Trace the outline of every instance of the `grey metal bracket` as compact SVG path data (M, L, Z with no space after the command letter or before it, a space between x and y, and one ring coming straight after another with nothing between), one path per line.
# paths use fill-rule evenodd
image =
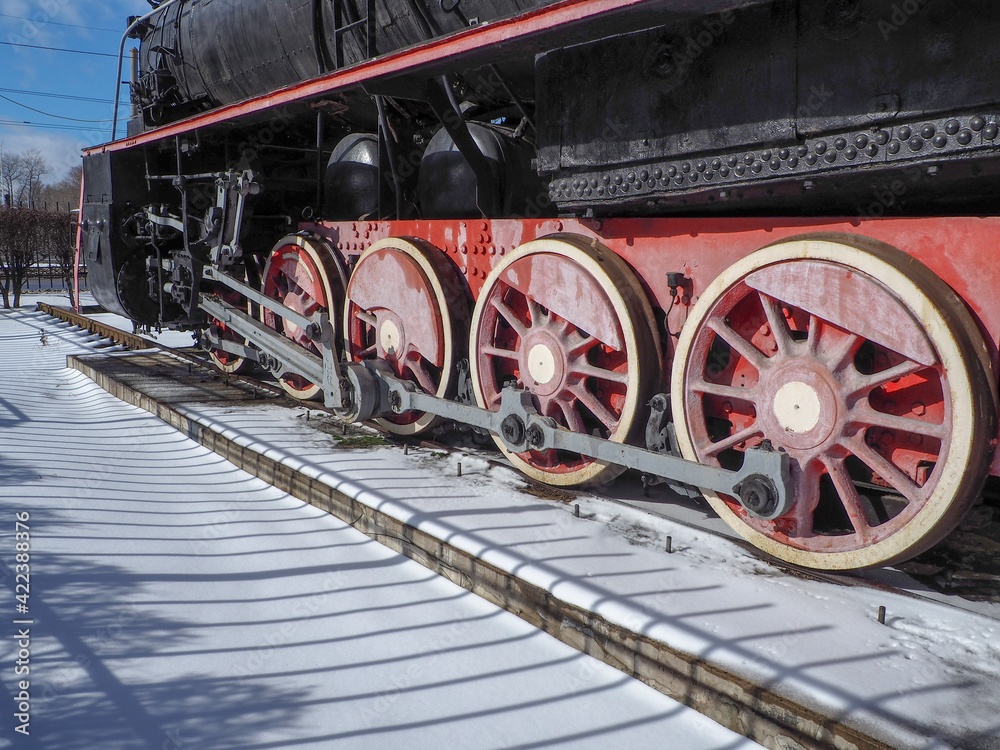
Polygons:
M265 296L258 290L237 279L210 266L205 266L203 273L205 278L219 283L239 293L251 302L267 309L295 325L305 330L312 340L317 340L323 334L319 328L309 328L319 323L320 316L307 317L271 298Z
M254 174L250 169L239 173L233 171L219 175L216 181L217 191L216 205L215 209L218 213L220 225L214 229L219 241L211 250L211 259L213 263L225 266L231 265L243 255L240 240L248 196L257 195L261 192L261 185L254 181ZM236 193L236 203L233 215L229 217L229 193Z
M218 337L209 329L201 333L200 340L203 348L221 351L231 354L256 362L260 362L260 349L234 341Z
M253 357L277 377L288 374L296 374L322 386L325 404L328 408L339 409L344 407L342 386L333 338L333 328L327 313L318 313L311 318L306 318L272 300L268 300L268 309L317 334L314 339L323 356L318 356L293 342L241 310L213 296L202 294L199 299L199 307L208 315L223 323L261 351ZM254 297L259 294L247 287Z

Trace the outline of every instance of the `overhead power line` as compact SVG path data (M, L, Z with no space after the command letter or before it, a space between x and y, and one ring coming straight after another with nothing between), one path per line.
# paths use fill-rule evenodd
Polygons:
M0 120L0 126L13 127L24 127L48 129L97 132L105 130L103 128L89 127L77 125L51 124L26 121Z
M28 110L39 114L58 119L84 123L106 123L111 121L110 119L98 120L75 118L58 115L47 112L28 106L6 96L0 94L1 99Z
M60 48L9 42L4 42L0 41L0 45L19 47L78 54L84 55L108 57L117 59L117 55L106 53Z
M99 31L103 31L121 34L124 31L121 29L113 29L83 25L65 23L47 20L35 19L22 16L0 13L0 17L22 20L37 24L44 24Z
M42 92L26 90L5 88L0 88L0 92L21 95L54 98L63 100L67 100L89 102L105 104L113 104L113 99L106 99L73 95L51 92ZM119 106L130 106L128 102L123 102Z

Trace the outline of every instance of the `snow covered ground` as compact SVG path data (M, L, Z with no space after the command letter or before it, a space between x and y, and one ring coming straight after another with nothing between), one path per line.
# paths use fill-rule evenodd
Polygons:
M390 447L359 452L344 451L315 418L306 424L303 411L276 407L247 410L201 406L187 412L236 440L316 476L370 505L545 588L565 601L590 609L623 626L658 639L874 735L894 747L1000 749L1000 624L998 620L868 588L849 588L788 577L729 542L635 510L598 500L580 500L582 519L573 518L572 509L522 493L518 474L470 458L417 450L406 456ZM674 555L661 551L665 535L673 536ZM886 625L876 623L878 606L887 606ZM463 477L455 477L457 461L463 461Z
M194 339L191 333L166 329L159 331L152 330L147 332L140 331L139 334L152 341L162 345L177 348L189 347L195 344ZM72 309L71 302L66 294L50 293L25 293L21 299L21 307L25 309L34 309L40 301L58 307ZM113 326L123 331L132 332L134 327L132 320L118 314L105 312L87 312L88 317L107 325ZM82 292L80 298L81 307L96 306L96 302L90 292Z
M244 409L201 405L181 410L230 438L319 479L369 505L545 589L565 601L714 664L899 748L983 750L1000 748L1000 620L872 588L855 588L788 576L728 540L596 498L578 500L582 518L574 517L574 507L541 500L525 492L518 473L469 457L387 447L354 452L339 450L335 439L298 411L274 406ZM888 608L884 626L876 621L879 605ZM666 535L672 536L673 555L663 550Z
M758 747L632 679L570 648L362 535L342 522L255 480L137 408L119 402L64 364L66 355L91 350L100 340L24 308L0 313L0 566L7 615L0 647L0 687L5 712L0 747L36 747L57 750L240 748L579 748L629 747L674 750L729 750ZM29 513L31 583L27 615L15 612L15 513ZM30 680L29 737L14 732L20 689L17 680ZM531 509L511 507L495 523L531 517ZM15 675L18 658L31 673Z

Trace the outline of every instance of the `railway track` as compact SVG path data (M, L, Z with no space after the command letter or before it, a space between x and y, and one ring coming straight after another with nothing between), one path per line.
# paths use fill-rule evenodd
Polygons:
M706 501L679 496L664 485L647 486L639 475L629 471L601 493L601 500L641 510L700 531L721 536L764 559L785 574L803 579L886 590L917 599L924 599L983 614L1000 621L1000 489L988 486L979 503L954 533L925 554L891 568L844 573L817 571L770 558L738 536L713 515ZM302 403L292 400L278 384L252 374L222 373L213 365L208 355L200 350L172 348L65 308L39 303L38 310L107 338L130 349L160 349L185 362L227 386L245 389L255 397L279 399L289 406L303 410L307 419L325 421L327 430L356 442L375 432L384 441L407 450L412 447L462 456L493 466L511 467L511 463L486 440L479 444L473 431L444 425L429 436L407 438L382 430L376 425L347 425L319 402ZM552 487L524 476L524 491L571 508L596 496L585 490Z

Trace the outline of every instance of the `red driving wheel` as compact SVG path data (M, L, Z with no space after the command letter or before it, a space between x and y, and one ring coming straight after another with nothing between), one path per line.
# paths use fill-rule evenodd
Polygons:
M342 261L332 247L321 239L300 235L290 235L277 243L269 256L263 272L263 295L281 303L304 316L310 317L319 312L327 312L334 327L339 318L346 282ZM288 338L310 351L319 354L320 350L301 327L262 307L261 319L269 327L282 333ZM278 378L286 393L298 399L316 398L321 388L298 374L288 373Z
M498 411L503 387L511 382L529 390L538 413L552 418L568 429L624 443L644 427L642 413L659 378L659 347L652 311L638 280L625 261L606 248L581 237L561 235L531 241L504 257L486 280L475 307L470 344L473 386L480 406ZM565 486L610 481L622 469L579 455L554 450L511 453L497 437L498 446L520 470L540 481Z
M733 469L742 464L742 452L766 439L791 456L795 496L793 507L778 519L757 518L732 497L708 494L709 501L730 525L754 544L781 559L814 568L845 569L888 564L917 554L947 535L975 499L991 462L997 410L994 381L978 329L959 298L934 274L901 251L866 239L838 236L787 241L761 250L732 265L704 291L685 324L675 355L671 404L684 457Z
M344 314L344 347L350 361L379 358L388 364L399 378L414 381L424 392L444 398L453 396L456 383L456 358L465 351L469 319L469 293L458 269L441 251L428 244L415 239L389 238L376 243L359 258L348 285ZM421 411L375 420L390 432L407 435L423 433L439 420Z

